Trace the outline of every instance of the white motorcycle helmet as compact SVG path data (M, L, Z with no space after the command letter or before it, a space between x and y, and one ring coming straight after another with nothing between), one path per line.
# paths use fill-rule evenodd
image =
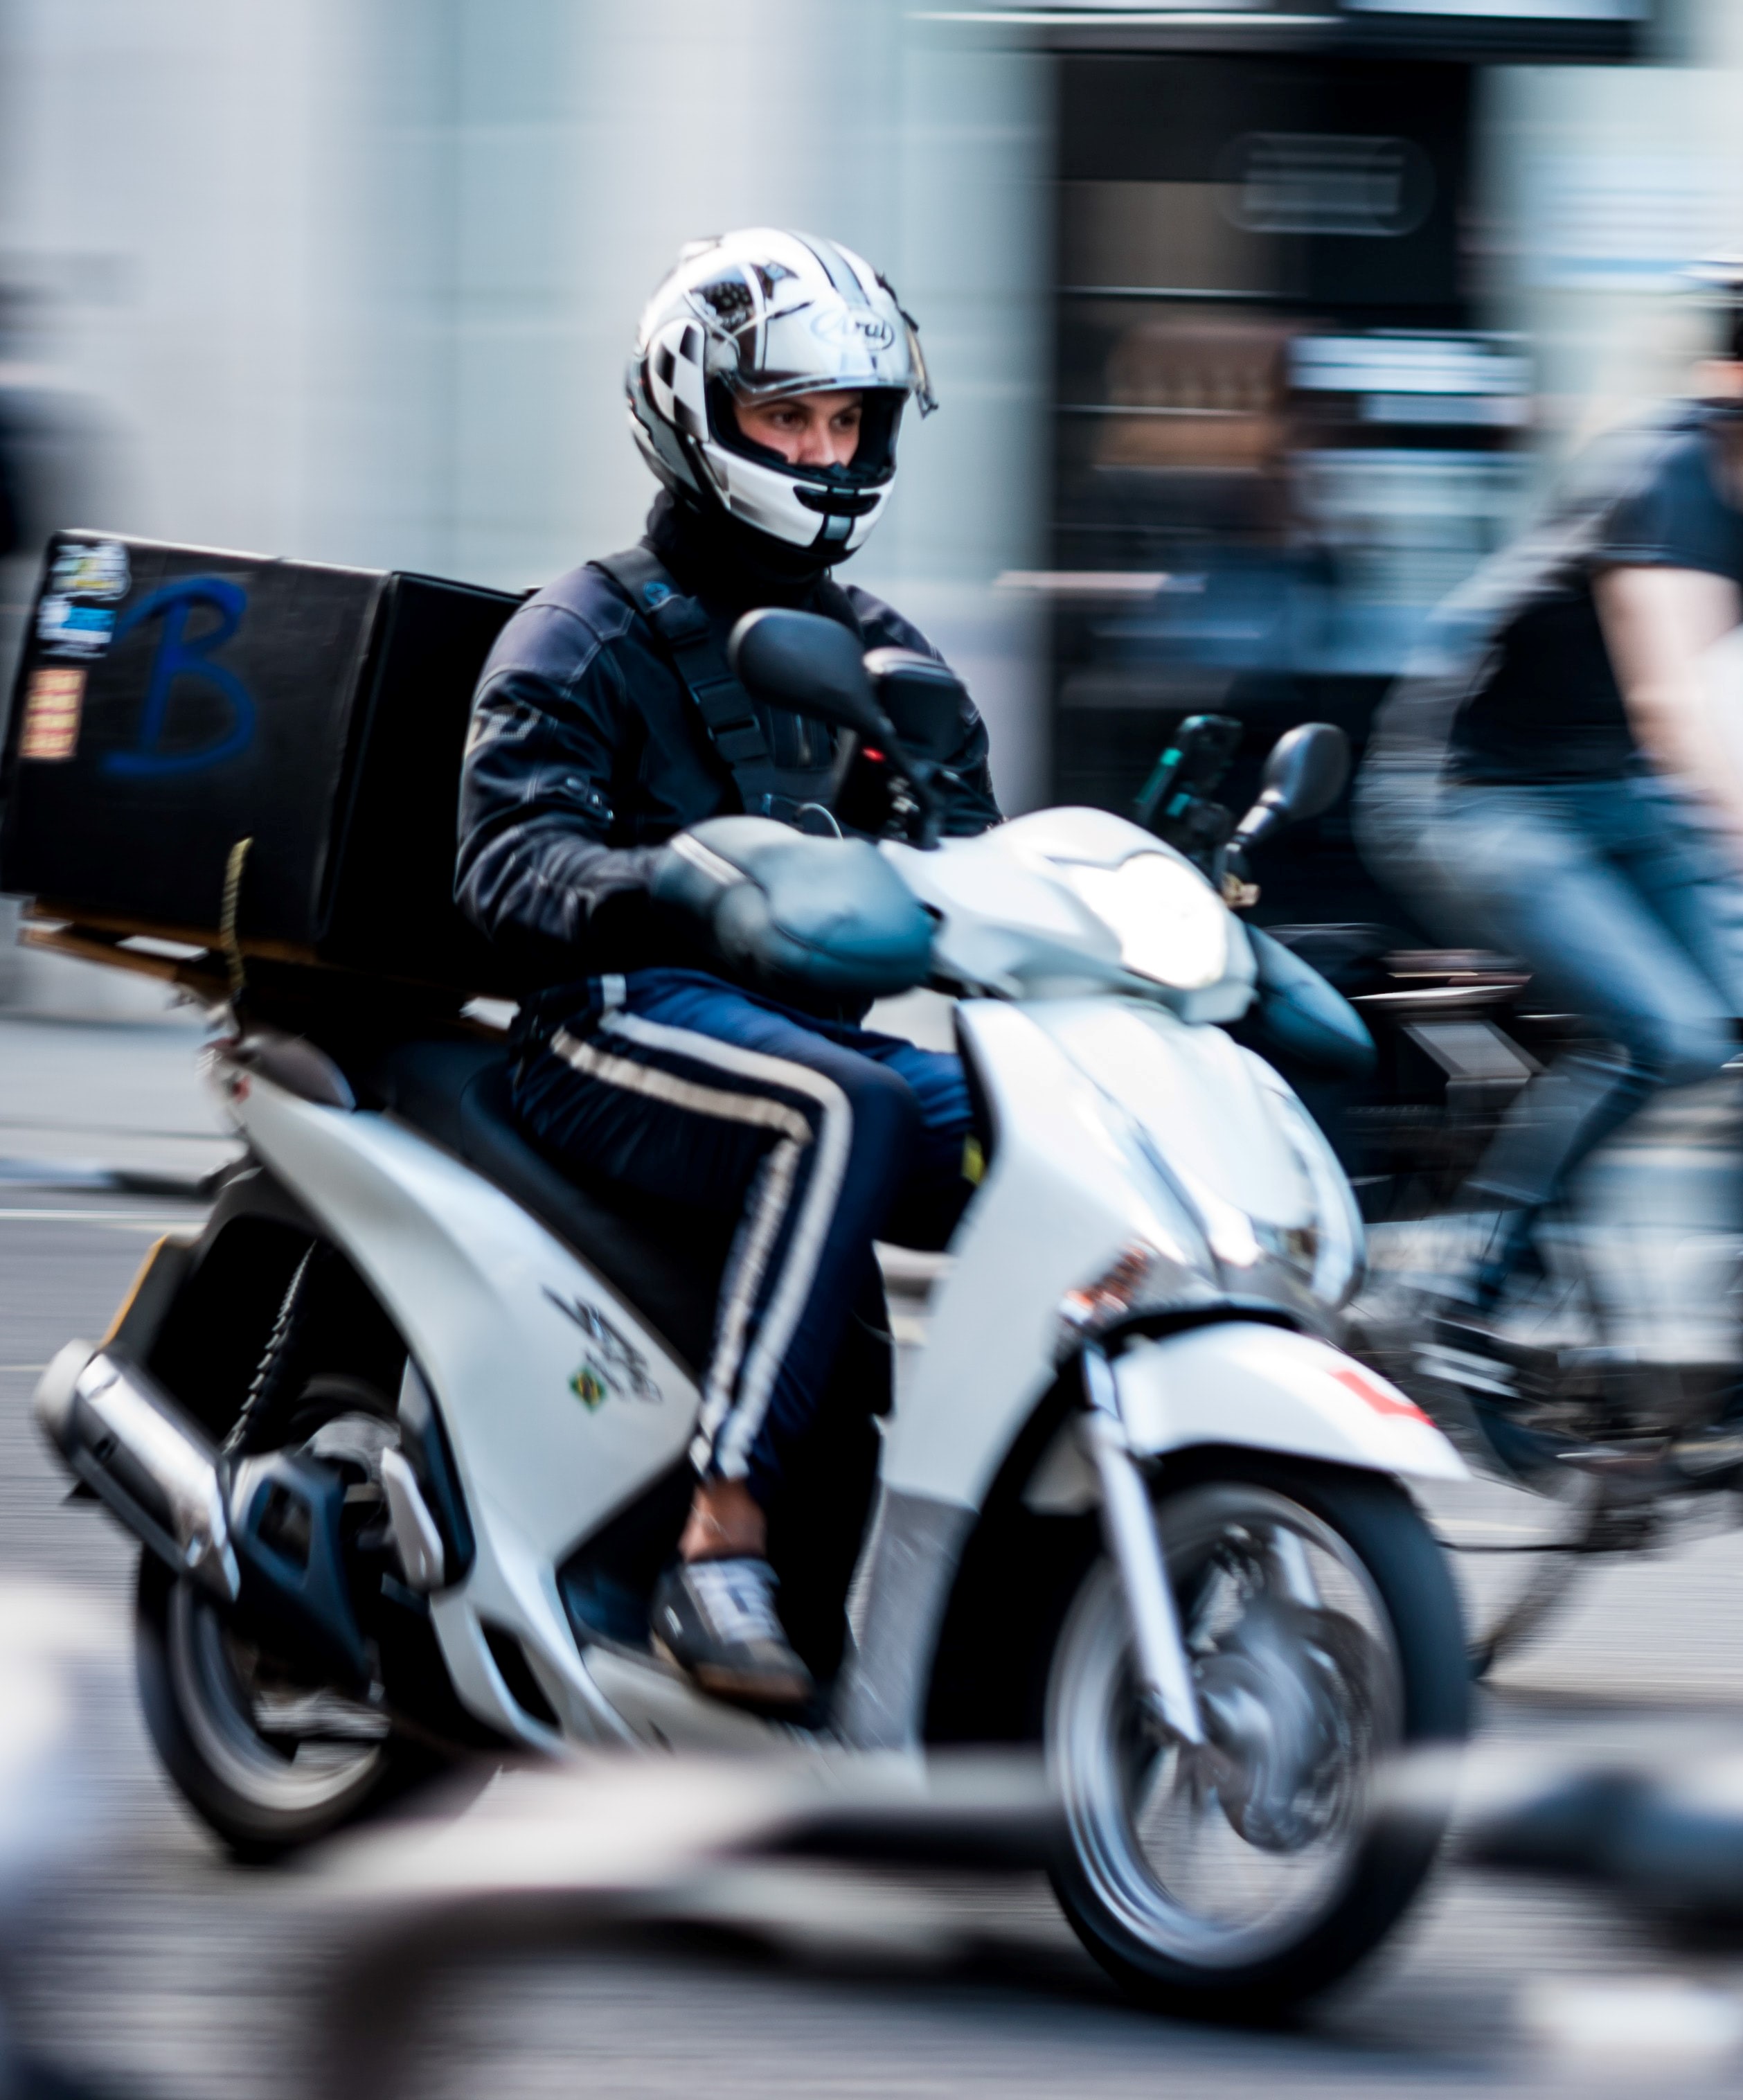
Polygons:
M717 505L732 521L792 548L812 551L823 565L853 552L867 538L891 492L901 412L911 395L924 416L935 407L916 328L888 285L859 256L827 239L759 227L691 245L654 294L642 315L625 381L633 431L652 471L674 493ZM862 424L854 458L847 466L795 465L739 433L733 401L763 402L819 390L862 390Z

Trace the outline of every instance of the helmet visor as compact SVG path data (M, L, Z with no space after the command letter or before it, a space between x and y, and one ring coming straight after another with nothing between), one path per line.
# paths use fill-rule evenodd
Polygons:
M807 483L849 492L881 487L894 473L897 438L907 390L885 386L829 385L778 389L748 396L729 381L711 383L707 390L710 435L722 448ZM744 434L735 412L738 401L770 402L811 392L857 391L859 395L860 422L853 459L842 465L793 464L778 451Z

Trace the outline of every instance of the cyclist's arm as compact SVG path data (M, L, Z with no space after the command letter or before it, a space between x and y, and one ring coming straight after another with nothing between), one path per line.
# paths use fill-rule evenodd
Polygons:
M1600 571L1593 585L1605 642L1635 739L1650 761L1714 808L1743 847L1743 736L1736 743L1722 731L1707 695L1706 651L1743 623L1743 593L1730 578L1697 570L1645 564L1622 564Z

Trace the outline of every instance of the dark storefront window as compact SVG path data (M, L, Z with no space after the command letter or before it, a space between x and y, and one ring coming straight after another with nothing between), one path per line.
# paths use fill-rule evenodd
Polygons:
M1169 729L1186 712L1213 709L1243 720L1249 768L1285 726L1310 717L1340 721L1357 739L1436 605L1510 529L1523 496L1529 371L1522 346L1477 329L1469 271L1472 67L1458 62L1319 57L1068 55L1060 60L1054 566L1044 582L1054 605L1055 790L1061 800L1128 808ZM1280 853L1262 916L1289 915L1309 877L1315 912L1360 910L1361 884L1339 811Z

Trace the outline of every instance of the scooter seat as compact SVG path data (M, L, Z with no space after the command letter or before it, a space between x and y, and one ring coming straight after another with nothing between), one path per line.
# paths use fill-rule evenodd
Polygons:
M498 1044L473 1037L448 1036L405 1041L382 1052L358 1074L371 1101L415 1127L470 1165L541 1221L620 1294L694 1376L699 1374L709 1354L720 1278L736 1220L691 1207L664 1202L610 1183L578 1176L545 1154L515 1117L510 1091L510 1056Z

